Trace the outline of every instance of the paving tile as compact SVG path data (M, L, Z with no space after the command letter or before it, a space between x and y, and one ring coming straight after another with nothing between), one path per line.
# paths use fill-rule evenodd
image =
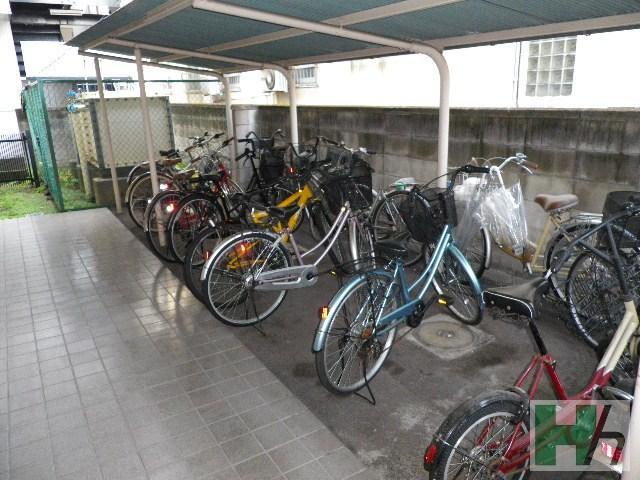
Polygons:
M289 480L332 480L332 478L319 462L315 461L286 473L286 478Z
M253 435L249 433L233 439L221 444L222 448L232 464L236 464L244 461L263 452L262 447Z
M280 472L275 464L268 455L263 454L241 463L235 466L236 471L241 480L265 480L274 479L280 476Z
M217 447L211 447L189 456L184 459L192 475L196 478L200 478L205 475L220 471L231 466L222 448L215 446Z
M213 423L208 427L218 442L224 442L249 432L249 429L242 419L238 416L235 416Z
M298 441L295 440L269 451L269 455L274 461L281 471L287 472L313 460L313 457L309 451Z
M294 439L294 436L283 422L280 421L273 424L266 426L254 431L254 434L265 450L270 450L290 441Z
M317 458L321 457L330 452L338 449L342 447L342 442L332 433L327 428L323 428L304 437L300 438L300 442Z
M334 479L343 479L355 474L364 469L362 463L356 458L354 454L344 447L340 449L329 453L318 460L322 465Z
M205 423L208 424L216 422L230 417L236 415L231 405L227 400L223 399L198 408L197 410Z

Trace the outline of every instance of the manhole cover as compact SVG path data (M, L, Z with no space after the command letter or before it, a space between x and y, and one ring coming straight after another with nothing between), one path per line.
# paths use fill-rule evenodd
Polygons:
M473 333L465 326L461 324L456 324L449 321L437 321L432 323L426 323L419 328L415 333L417 340L427 345L438 348L451 349L458 349L471 347L473 345L474 337Z
M445 314L438 314L424 320L420 326L409 336L412 341L428 351L445 360L455 359L472 353L480 347L492 342L495 337L475 327L465 325Z

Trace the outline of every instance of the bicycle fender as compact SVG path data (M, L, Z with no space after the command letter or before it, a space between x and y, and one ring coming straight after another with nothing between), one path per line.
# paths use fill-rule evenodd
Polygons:
M441 461L444 449L442 447L450 444L450 439L461 421L472 413L489 405L495 403L500 403L506 401L523 402L521 395L513 391L505 390L494 390L479 395L464 402L457 407L447 416L434 435L430 445L435 443L438 447L438 452L430 465L433 469ZM425 464L425 468L430 469ZM529 406L527 401L526 406Z
M482 289L480 283L467 259L453 242L449 247L450 253L455 257L458 262L465 270L470 279L472 279L472 286L478 298L480 311L483 312L485 305L482 294Z
M217 252L225 248L230 244L246 236L249 236L258 233L269 236L272 240L277 241L280 237L273 232L258 230L255 231L241 232L236 234L229 237L224 241L219 244L213 251L211 255L205 264L201 272L200 279L201 281L205 281L212 264Z
M312 352L317 353L322 351L325 340L328 333L330 321L333 317L334 307L341 302L344 298L355 286L358 282L363 281L367 274L363 273L354 277L335 294L328 305L329 315L325 319L320 321L316 330L312 347ZM386 276L392 280L394 275L390 272L382 270L375 270L374 273L381 276ZM374 272L369 272L370 274Z

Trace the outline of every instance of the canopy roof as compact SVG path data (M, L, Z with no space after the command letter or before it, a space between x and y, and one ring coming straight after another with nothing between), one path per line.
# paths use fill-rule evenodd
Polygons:
M287 66L390 55L415 51L411 46L432 46L439 50L477 45L639 27L640 23L640 0L224 0L135 0L67 42L81 49L121 55L132 55L135 47L142 49L142 56L152 62L177 64L225 73L279 66Z

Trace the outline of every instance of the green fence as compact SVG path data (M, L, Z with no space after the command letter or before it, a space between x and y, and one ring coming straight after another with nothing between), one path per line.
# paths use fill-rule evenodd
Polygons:
M39 172L48 188L56 207L60 211L64 211L64 202L59 179L49 120L42 82L36 82L26 86L22 93L22 104L28 119L30 134Z

